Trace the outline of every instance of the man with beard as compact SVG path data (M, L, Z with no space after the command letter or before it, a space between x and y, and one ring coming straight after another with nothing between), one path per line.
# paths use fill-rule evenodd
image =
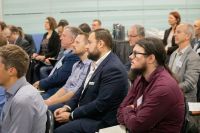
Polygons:
M133 49L133 53L130 57L131 61L131 68L136 76L130 91L124 100L121 104L118 110L117 118L119 123L123 125L132 133L176 133L180 132L184 118L184 98L176 80L172 76L170 71L165 64L166 57L166 53L163 45L161 40L154 38L146 38L137 42Z
M102 29L98 29L92 32L89 36L87 48L88 54L89 59L93 60L87 76L86 77L85 81L80 88L75 94L69 102L61 108L58 109L54 112L55 120L61 124L64 124L55 129L55 133L96 133L99 129L117 124L116 116L117 110L120 104L126 95L127 93L127 88L128 84L126 71L123 65L116 55L111 52L112 43L112 39L111 35L108 30ZM69 123L63 123L67 121Z

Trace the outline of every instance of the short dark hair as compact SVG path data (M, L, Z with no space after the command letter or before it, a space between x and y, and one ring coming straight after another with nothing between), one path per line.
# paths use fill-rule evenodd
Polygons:
M17 77L19 78L23 76L25 76L26 73L28 69L29 63L29 57L27 53L21 48L19 46L10 44L11 45L7 45L0 47L0 56L2 60L2 62L5 66L7 70L10 67L14 67L17 71Z
M79 27L82 31L86 33L90 33L91 31L91 30L90 26L86 23L81 23L83 24L79 25Z
M100 20L98 19L94 19L93 22L95 21L98 22L99 26L100 25L102 24Z
M94 32L95 33L95 37L97 41L98 41L102 40L109 49L112 49L112 37L109 31L109 30L101 28L99 29L97 29L91 32L92 34Z
M153 54L155 57L158 65L164 66L165 65L167 56L166 53L164 46L164 45L161 39L150 37L142 39L137 42L136 41L136 45L138 45L144 49L146 54L149 55Z
M64 27L70 24L68 22L66 19L61 19L59 22L57 27L61 26Z
M49 24L51 30L54 30L57 26L56 20L52 17L47 17L46 19L48 20Z
M175 17L177 22L177 25L179 25L181 21L181 17L179 13L177 11L173 11L169 13L171 15Z
M7 39L1 32L0 34L0 47L6 45L7 43Z

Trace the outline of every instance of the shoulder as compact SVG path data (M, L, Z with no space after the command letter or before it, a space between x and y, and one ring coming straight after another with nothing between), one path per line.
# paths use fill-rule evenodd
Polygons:
M110 71L108 72L114 71L118 71L124 73L126 73L126 71L125 67L119 59L114 53L110 53L110 55L107 55L109 56L105 59L106 61L104 65L104 66L103 70L106 71Z
M53 29L52 36L54 38L59 38L59 37L58 33L54 30Z
M180 93L181 95L181 90L178 85L178 82L165 70L160 73L159 74L154 81L154 84L152 88L153 88L151 93L154 94L158 94L158 96L170 95L168 96L171 96L169 97L174 96L175 93Z
M68 53L70 54L66 54L64 58L64 60L79 60L79 57L76 55L72 53Z
M193 61L195 61L200 60L200 58L198 54L191 48L190 49L188 52L188 54L187 59Z
M31 85L26 85L22 87L18 90L18 91L14 97L14 99L15 103L16 103L22 106L25 105L29 104L33 102L35 98L40 97L40 95L38 91Z

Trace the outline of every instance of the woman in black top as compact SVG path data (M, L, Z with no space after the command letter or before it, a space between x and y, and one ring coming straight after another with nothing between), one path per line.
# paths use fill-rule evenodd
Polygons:
M55 19L52 17L47 17L45 21L44 26L47 31L44 35L40 46L40 50L38 54L36 53L33 54L32 58L36 60L43 61L47 58L52 57L56 57L58 55L60 48L60 39L58 34L55 30L55 29L57 26Z
M40 73L40 68L45 65L45 60L48 58L56 58L59 52L60 48L60 39L58 34L55 30L57 26L56 21L53 17L47 17L44 24L45 30L47 30L47 32L45 33L41 42L40 49L39 53L34 53L32 56L32 64L31 64L33 69L32 72L32 79L30 79L30 83L34 83L36 81L40 80L40 76L39 71Z
M177 26L178 25L180 24L181 20L180 14L176 11L172 11L174 12L170 12L168 18L168 22L171 27L169 29L165 30L163 42L165 46L166 52L167 50L167 55L170 56L178 47L176 43L175 42L174 34Z

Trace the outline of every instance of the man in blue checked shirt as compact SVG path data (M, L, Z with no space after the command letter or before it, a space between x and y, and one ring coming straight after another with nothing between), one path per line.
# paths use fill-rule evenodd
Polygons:
M53 111L58 108L63 106L64 105L63 103L69 100L80 87L82 84L87 74L88 69L92 61L87 58L88 53L87 52L86 46L88 42L88 34L84 33L80 33L76 38L72 46L74 50L73 52L78 56L79 56L80 60L73 65L72 72L65 85L61 88L52 96L46 100L45 99L45 103L49 106L49 109Z

